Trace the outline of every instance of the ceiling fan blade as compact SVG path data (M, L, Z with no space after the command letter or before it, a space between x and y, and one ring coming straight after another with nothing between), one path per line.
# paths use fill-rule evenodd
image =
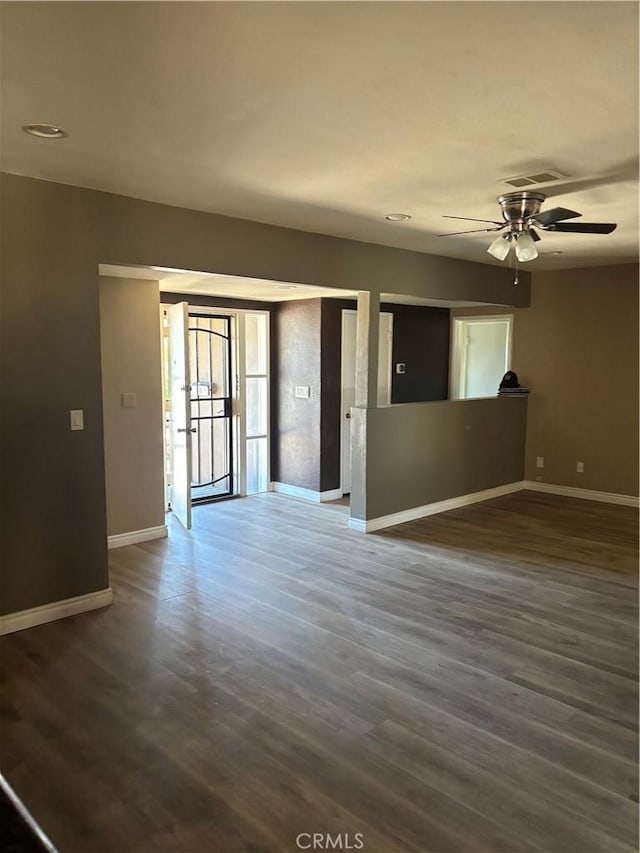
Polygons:
M529 232L531 235L534 242L537 242L541 240L541 238L533 228L529 228Z
M497 227L492 228L474 229L466 231L460 232L451 232L443 234L435 235L439 237L450 236L456 236L462 234L477 233L482 232L484 233L489 232L493 232L502 230L506 226L506 222L505 225L501 225Z
M581 216L582 214L561 207L557 207L546 211L536 214L534 218L535 222L543 226L546 226L561 220L569 219Z
M606 234L613 232L616 228L618 224L608 223L558 223L549 227L547 230L551 231L571 233Z
M473 218L456 216L444 215L443 218L450 218L469 221L484 222L491 223L495 225L499 225L503 224L499 221Z

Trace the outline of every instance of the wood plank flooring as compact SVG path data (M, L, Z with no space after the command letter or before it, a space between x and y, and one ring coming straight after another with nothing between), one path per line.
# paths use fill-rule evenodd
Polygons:
M340 835L340 849L353 849L361 833L364 853L628 853L637 849L637 512L629 508L523 492L371 535L348 530L346 506L317 505L273 494L196 508L191 536L172 522L170 538L111 551L112 607L6 637L0 643L2 734L1 770L62 853L281 853L303 849L295 843L300 833Z

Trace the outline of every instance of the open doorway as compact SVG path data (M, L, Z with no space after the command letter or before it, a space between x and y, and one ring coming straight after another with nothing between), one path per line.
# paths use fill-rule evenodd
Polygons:
M233 457L232 400L233 368L231 354L231 316L189 311L188 328L191 378L190 389L192 457L192 503L205 502L233 495L235 490Z
M267 491L270 479L269 462L269 316L267 311L193 307L184 301L172 305L162 304L164 417L165 421L165 476L167 505L187 529L191 529L191 509L195 505L232 497Z
M101 344L103 351L103 416L109 547L168 535L167 502L173 519L188 528L204 517L214 518L225 510L224 500L271 491L311 500L329 501L340 496L340 329L342 308L355 308L356 294L312 285L267 281L172 269L101 265Z
M453 326L453 336L451 382L451 399L470 399L496 396L500 380L510 366L511 354L513 315L456 317Z

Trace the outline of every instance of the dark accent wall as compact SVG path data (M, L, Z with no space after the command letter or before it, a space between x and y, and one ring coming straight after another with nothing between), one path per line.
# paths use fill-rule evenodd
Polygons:
M341 475L341 357L342 313L343 309L356 309L356 302L349 300L327 299L321 299L322 305L321 330L321 418L320 441L321 448L320 469L320 492L339 488Z
M393 312L393 366L391 403L401 403L446 400L448 395L450 321L450 310L423 306L383 305L380 310ZM406 363L406 374L395 374L396 363Z
M320 466L321 456L320 434L321 430L321 299L313 299L279 303L273 317L272 351L275 355L272 365L272 480L319 492L321 486ZM297 385L310 387L309 399L295 397L294 390Z

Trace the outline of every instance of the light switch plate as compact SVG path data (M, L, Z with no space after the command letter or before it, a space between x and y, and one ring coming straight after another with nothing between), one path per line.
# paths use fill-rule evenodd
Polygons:
M70 429L73 431L79 431L84 430L84 425L83 410L70 410Z
M295 398L310 398L310 386L295 386Z
M121 404L123 408L137 408L137 397L136 393L128 392L124 392L121 396L122 403Z

